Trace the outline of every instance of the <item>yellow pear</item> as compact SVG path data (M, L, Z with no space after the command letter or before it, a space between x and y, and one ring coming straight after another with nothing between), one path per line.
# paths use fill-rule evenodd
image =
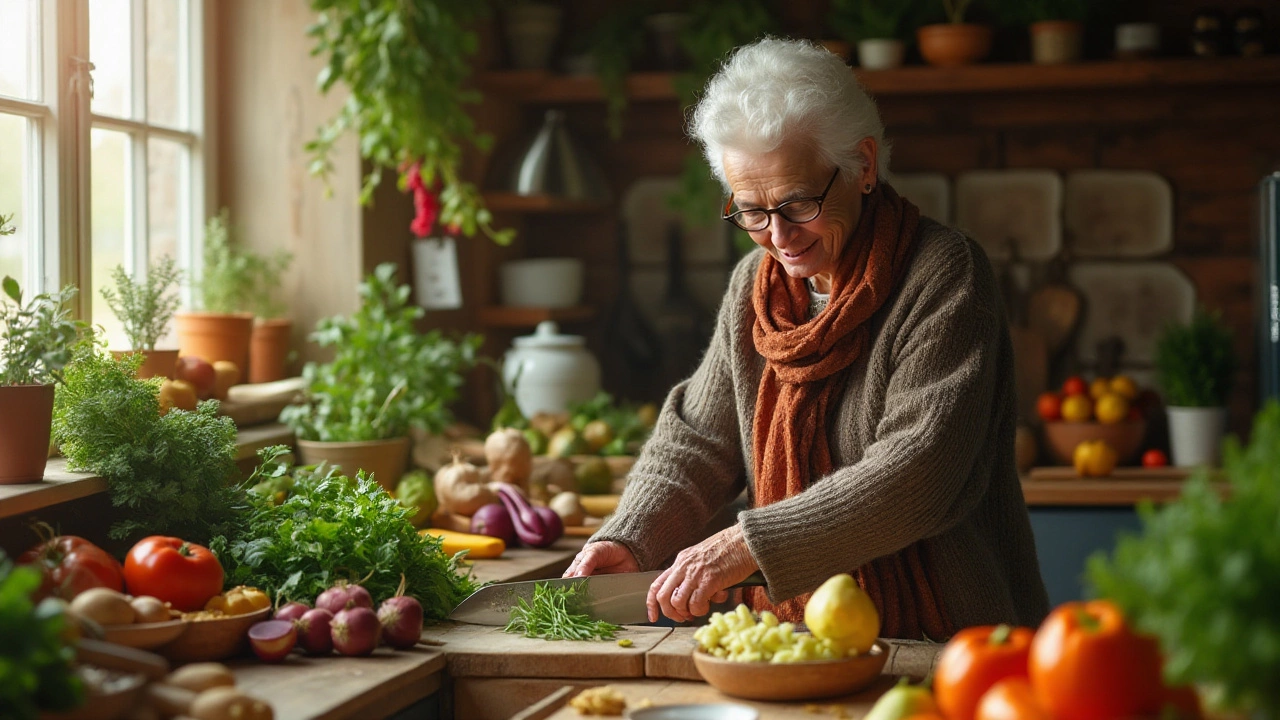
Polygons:
M866 653L876 641L880 627L880 621L877 609L868 594L860 588L850 574L839 574L828 579L812 595L805 607L804 619L806 624L815 637L836 642L848 649L853 649L860 653Z

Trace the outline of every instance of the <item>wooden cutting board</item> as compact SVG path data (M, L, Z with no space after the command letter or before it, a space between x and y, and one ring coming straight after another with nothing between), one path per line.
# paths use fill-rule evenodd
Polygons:
M671 628L659 627L629 626L620 631L614 641L552 641L528 638L504 631L499 627L446 622L423 629L423 637L445 655L449 674L454 677L603 678L643 677L645 672L645 655L670 633ZM632 647L620 647L616 641L626 638L632 641Z

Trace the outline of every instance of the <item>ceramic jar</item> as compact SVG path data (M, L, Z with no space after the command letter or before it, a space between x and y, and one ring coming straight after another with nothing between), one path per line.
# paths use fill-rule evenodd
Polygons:
M534 334L515 338L512 349L505 355L503 367L503 380L509 392L514 388L515 401L526 418L540 412L556 413L567 410L569 406L592 398L600 389L600 367L595 357L586 349L584 337L560 334L558 326L554 321L545 321L538 324Z

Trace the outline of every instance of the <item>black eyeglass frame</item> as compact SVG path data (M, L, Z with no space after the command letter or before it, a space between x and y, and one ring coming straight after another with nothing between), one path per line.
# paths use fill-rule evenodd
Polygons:
M734 196L730 195L722 212L722 219L747 232L760 232L766 230L771 223L773 214L782 215L787 221L796 224L805 224L818 218L821 214L824 202L841 170L838 166L833 173L827 185L819 196L798 198L780 203L776 208L754 208L730 213ZM811 217L802 221L794 220L786 214L785 209L788 205L802 202L815 202L818 207L817 212ZM737 216L747 212L762 212L766 214L766 222L762 227L755 229L749 229L745 227L738 221Z

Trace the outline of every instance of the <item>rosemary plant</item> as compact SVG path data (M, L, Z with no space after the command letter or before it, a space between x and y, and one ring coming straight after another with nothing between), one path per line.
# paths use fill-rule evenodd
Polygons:
M117 266L112 272L115 288L103 287L101 293L113 313L121 322L132 349L139 350L154 350L157 342L164 333L169 322L180 303L178 296L172 291L180 281L182 273L176 266L172 257L166 256L147 272L145 279L136 282L130 278L122 266Z

